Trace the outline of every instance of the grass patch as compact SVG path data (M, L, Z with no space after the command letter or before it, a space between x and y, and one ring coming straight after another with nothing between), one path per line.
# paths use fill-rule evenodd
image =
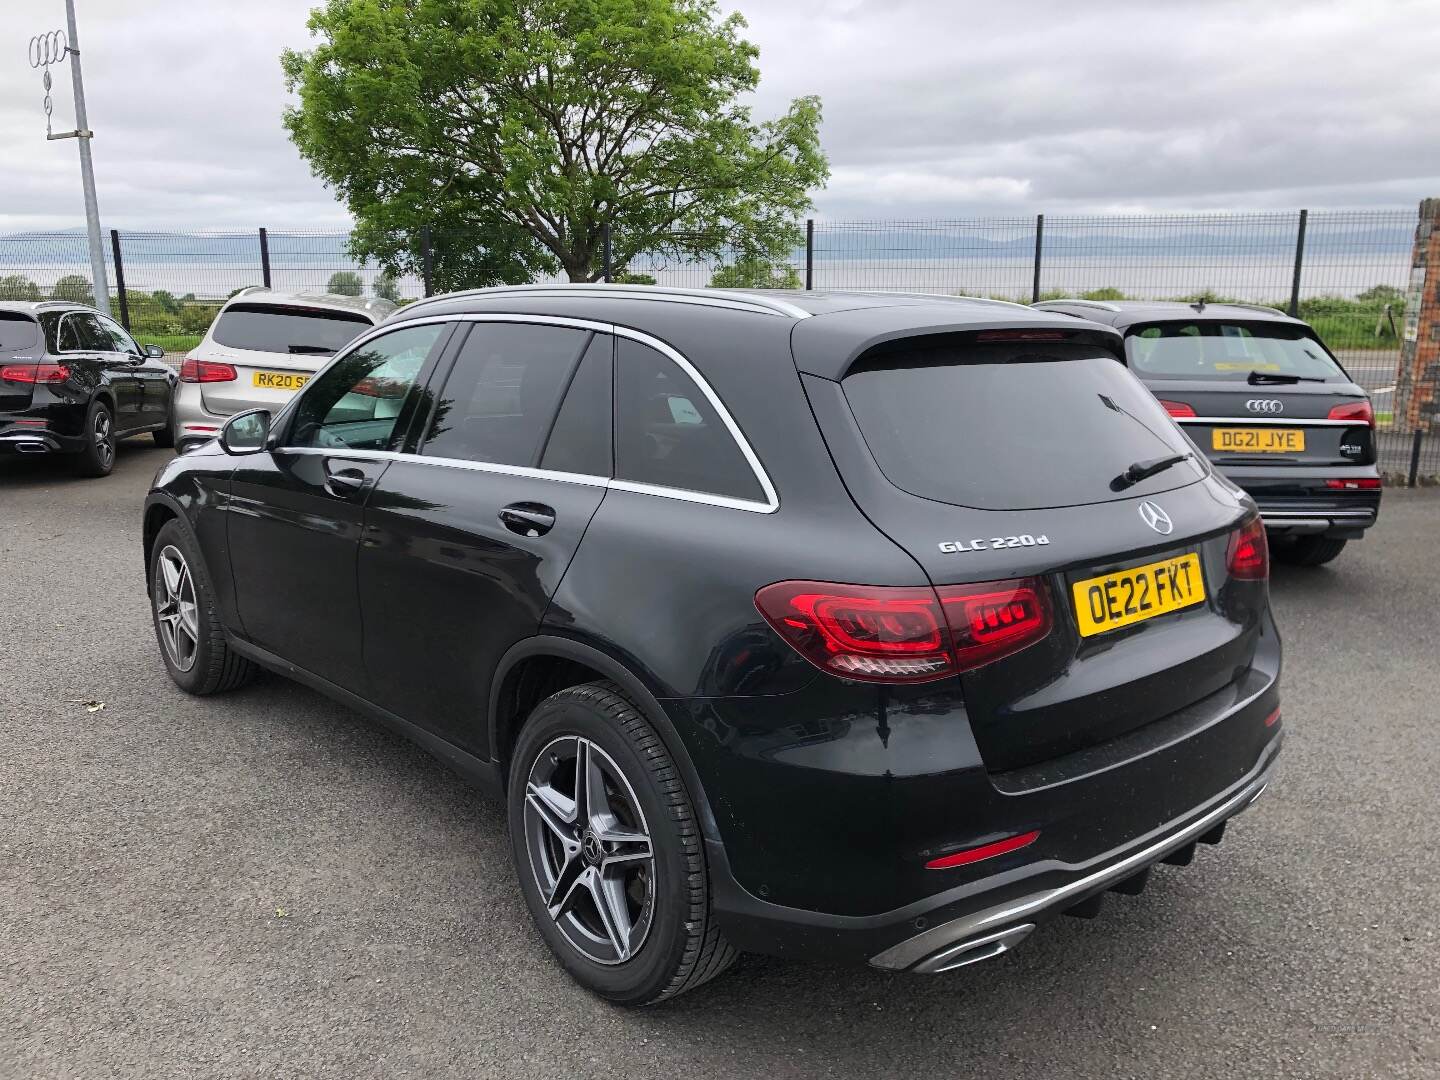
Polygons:
M204 334L149 334L139 329L133 335L141 345L153 344L161 346L168 353L180 353L187 352L197 346Z

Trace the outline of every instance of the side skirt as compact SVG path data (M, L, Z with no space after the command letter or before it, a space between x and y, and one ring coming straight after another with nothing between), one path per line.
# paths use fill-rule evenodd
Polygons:
M225 634L227 645L241 655L270 671L307 686L358 712L411 741L444 763L470 783L493 799L504 800L503 786L498 765L481 759L409 721L325 679L295 665L278 656L239 638L227 630Z

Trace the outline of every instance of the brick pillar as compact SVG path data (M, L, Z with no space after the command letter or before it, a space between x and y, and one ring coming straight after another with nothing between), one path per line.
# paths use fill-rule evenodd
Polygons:
M1430 421L1440 412L1440 197L1420 202L1419 216L1412 253L1411 274L1406 301L1397 392L1397 400L1404 403L1403 416L1396 415L1397 425L1407 431L1429 426Z

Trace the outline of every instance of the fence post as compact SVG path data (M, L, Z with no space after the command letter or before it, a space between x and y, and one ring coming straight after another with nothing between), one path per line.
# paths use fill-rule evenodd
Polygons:
M609 283L613 281L613 256L611 223L604 222L601 227L603 281Z
M267 231L265 227L260 227L258 231L259 235L259 241L262 277L262 284L267 289L272 287L271 267Z
M1407 486L1413 488L1417 486L1420 459L1424 435L1423 429L1416 428L1413 434L1408 482Z
M1041 272L1043 239L1044 217L1043 213L1036 216L1032 293L1032 304L1039 302L1041 294Z
M1304 248L1308 215L1308 210L1302 208L1299 213L1295 255L1291 293L1288 314L1292 317L1298 317Z
M125 330L129 332L131 327L127 300L119 231L112 228L110 232L112 247L120 321Z
M814 289L814 219L807 219L806 223L805 242L805 290L810 291Z
M422 280L424 297L429 297L433 295L433 252L430 226L422 226L421 233Z

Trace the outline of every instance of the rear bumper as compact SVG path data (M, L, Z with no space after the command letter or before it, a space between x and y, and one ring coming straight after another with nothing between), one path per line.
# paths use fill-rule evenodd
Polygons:
M216 437L230 415L216 413L207 408L202 393L202 385L197 383L178 383L174 401L174 425L177 451L182 453Z
M0 430L0 455L40 455L78 452L84 448L84 438L60 434L48 429L34 428Z
M1339 539L1357 539L1377 521L1381 499L1381 489L1338 491L1325 486L1328 480L1379 480L1376 467L1357 466L1343 470L1301 470L1285 467L1231 467L1224 470L1226 475L1255 499L1267 530L1283 534L1322 534Z

